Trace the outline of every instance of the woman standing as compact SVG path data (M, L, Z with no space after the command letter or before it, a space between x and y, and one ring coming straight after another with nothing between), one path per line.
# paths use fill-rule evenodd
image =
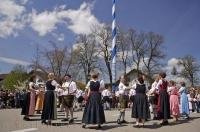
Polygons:
M187 90L185 86L185 82L181 82L181 88L179 89L180 97L180 105L181 105L180 109L181 115L186 116L186 119L189 119L189 112L190 114L189 109L189 102L187 94Z
M21 115L24 115L24 120L30 120L29 115L33 115L35 110L35 92L36 94L35 85L36 78L35 76L31 76L31 78L30 78L28 87L27 92L24 96L22 110Z
M169 96L167 91L168 83L166 79L165 81L166 73L161 73L160 72L159 77L160 78L158 84L157 83L157 87L159 94L158 101L157 110L159 119L162 119L162 123L161 121L160 125L168 125L168 120L170 117L170 109Z
M44 98L44 102L43 109L41 117L42 121L41 123L43 124L47 124L49 125L51 124L51 120L57 119L56 101L56 95L55 91L56 87L60 87L60 86L54 79L55 77L53 73L49 73L48 76L48 81L46 83L46 90ZM45 121L48 120L48 122Z
M91 75L91 79L88 84L89 85L88 89L88 93L87 94L88 100L86 104L85 109L83 114L82 123L85 123L82 126L82 128L85 128L87 124L98 124L98 128L101 128L101 124L105 123L105 117L103 108L101 100L100 86L100 82L98 80L98 75L100 75L96 72L92 72Z
M178 88L176 86L174 81L170 81L169 83L170 87L169 86L168 91L170 95L170 112L172 116L173 116L175 121L178 121L178 118L180 114L179 105L179 97Z
M138 79L138 83L133 86L133 89L134 87L136 93L134 99L134 104L133 102L134 106L132 108L132 118L136 118L136 125L138 128L140 124L139 123L140 119L142 122L142 126L144 126L145 119L149 118L149 114L148 111L149 113L148 99L146 93L148 92L148 88L145 86L144 82L143 77L139 77Z
M42 109L43 109L44 95L44 85L45 84L41 83L37 85L39 85L39 88L37 92L37 98L35 110L37 111L37 114L41 114Z

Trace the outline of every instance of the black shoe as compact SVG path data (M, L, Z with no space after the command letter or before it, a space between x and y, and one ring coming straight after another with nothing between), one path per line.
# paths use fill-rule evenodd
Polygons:
M47 124L47 122L43 120L41 123L42 124L48 125Z
M116 123L121 125L121 122L119 118L117 121L118 122Z
M41 112L39 111L37 111L36 114L41 114Z
M100 129L103 127L100 125L99 124L97 128Z
M52 124L50 120L49 122L48 120L47 125L51 125Z
M74 122L74 119L70 119L69 121L69 125L70 124Z
M124 120L122 121L120 122L122 123L128 123L128 122Z
M86 125L82 125L82 128L86 128Z
M161 125L165 126L163 125L168 125L169 124L168 121L165 121L159 124Z
M30 121L30 118L28 117L24 117L23 120L28 121Z
M61 120L62 122L66 121L70 121L68 120L70 119L66 118Z

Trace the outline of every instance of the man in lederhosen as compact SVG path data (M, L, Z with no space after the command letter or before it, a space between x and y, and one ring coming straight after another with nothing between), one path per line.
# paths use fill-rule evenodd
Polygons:
M69 123L73 123L74 119L73 121L73 106L75 94L77 89L76 84L73 80L72 82L72 78L71 75L67 74L64 78L65 82L62 85L64 91L63 93L63 97L62 104L65 109L66 118L61 121L68 121L68 116L70 111L70 118Z

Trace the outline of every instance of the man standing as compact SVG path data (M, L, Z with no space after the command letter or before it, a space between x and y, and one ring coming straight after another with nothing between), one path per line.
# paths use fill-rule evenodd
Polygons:
M61 121L68 121L68 116L70 111L70 118L69 123L73 123L74 119L73 121L73 106L75 94L77 89L76 84L73 80L72 82L72 78L71 75L68 74L64 77L65 81L62 85L64 91L63 94L63 99L62 104L65 109L66 118Z

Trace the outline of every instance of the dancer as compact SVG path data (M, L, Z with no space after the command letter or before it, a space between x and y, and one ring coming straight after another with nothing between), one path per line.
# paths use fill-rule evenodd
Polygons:
M139 77L138 79L138 83L137 83L133 86L133 90L134 88L136 93L134 99L134 104L133 102L134 106L132 108L132 118L136 118L136 127L140 127L139 121L141 120L142 124L142 127L144 127L144 124L145 120L149 118L149 114L148 111L149 113L148 99L146 94L148 91L148 89L144 83L144 81L143 77Z
M110 110L110 104L111 100L110 102L111 93L109 89L108 88L107 86L105 89L105 90L102 91L102 93L104 108L106 110Z
M43 109L41 117L42 121L41 123L44 124L51 125L51 120L57 119L56 101L56 95L55 90L56 88L60 88L60 85L56 82L54 78L55 78L54 74L53 73L49 73L48 76L48 81L46 83L46 89L44 99ZM48 120L48 122L45 121Z
M91 74L91 80L88 82L87 89L88 90L87 95L88 99L85 107L83 115L82 122L83 123L82 128L86 128L86 125L89 124L98 124L98 128L101 128L101 124L105 123L105 117L103 108L101 100L101 95L100 90L101 84L100 86L100 81L98 81L98 79L99 73L95 71L94 70Z
M45 91L44 87L44 83L40 83L38 84L39 88L37 92L36 91L37 95L37 98L35 110L37 111L37 114L41 114L42 109L43 109L44 95L44 91Z
M75 94L77 89L76 84L72 79L71 75L67 74L65 77L65 81L62 86L64 90L63 95L63 99L62 103L63 107L65 110L65 112L66 118L61 121L68 121L68 116L70 111L70 118L69 123L73 123L74 122L73 115L73 106Z
M119 99L120 107L119 109L120 113L118 118L117 121L118 124L125 123L127 123L127 121L125 121L125 111L127 107L128 99L128 92L129 88L125 85L126 82L124 81L126 81L124 76L122 75L120 78L120 82L118 87L119 89L118 93L119 95Z
M35 91L36 84L35 86L36 76L35 77L34 75L30 77L28 88L26 94L24 95L24 99L22 109L21 115L24 115L24 118L22 119L26 120L30 120L29 116L34 114L35 108L35 97L36 89Z
M187 90L185 86L186 86L185 83L186 82L181 82L180 85L181 83L181 88L179 89L180 97L180 112L182 116L185 116L185 119L189 119L189 113L190 115L189 106L189 102L187 94Z
M169 83L170 87L169 86L168 91L170 95L170 112L173 117L175 121L178 121L178 118L180 114L179 105L179 96L178 89L175 84L175 82L171 80Z
M158 75L155 79L154 83L152 84L151 88L148 93L149 95L150 108L150 112L153 113L153 120L157 120L158 119L157 112L157 107L158 99L157 88L156 90L159 79L159 77Z
M162 123L161 121L160 125L168 125L168 120L170 117L170 109L169 96L167 91L168 83L166 79L165 80L166 76L166 73L163 72L159 74L159 81L157 85L158 93L159 91L158 103L157 110L159 119L162 119Z

